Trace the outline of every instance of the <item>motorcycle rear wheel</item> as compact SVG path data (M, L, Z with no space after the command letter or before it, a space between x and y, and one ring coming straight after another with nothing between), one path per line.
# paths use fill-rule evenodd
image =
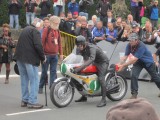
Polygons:
M73 99L74 95L74 89L71 84L64 80L62 80L57 82L56 82L52 84L50 91L50 97L52 102L56 107L61 108L65 107L69 105Z
M106 81L106 86L108 87L113 86L118 84L119 85L119 89L116 93L108 94L107 95L108 98L113 101L118 101L124 98L127 92L128 86L127 82L125 78L119 75L117 75L117 79L114 75L111 75Z

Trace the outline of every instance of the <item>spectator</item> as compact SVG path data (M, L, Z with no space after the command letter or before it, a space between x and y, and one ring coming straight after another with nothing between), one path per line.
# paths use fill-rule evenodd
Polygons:
M155 30L154 32L153 30L152 39L154 40L155 46L157 49L159 48L160 44L160 30Z
M76 27L75 28L81 27L81 22L77 21L76 22Z
M35 7L39 6L38 5L35 0L25 0L24 5L26 8L26 24L29 25L32 23L35 17Z
M160 74L159 71L160 73L160 43L158 43L157 45L156 43L156 48L157 48L156 52L153 54L153 58L156 66L157 68L157 73ZM160 94L157 96L160 97ZM157 57L158 55L158 59L157 61ZM160 34L159 35L160 37Z
M102 21L98 21L96 27L93 28L92 32L93 42L96 43L102 40L105 40L106 38L106 27L103 27L103 25Z
M13 50L12 50L15 46L14 42L11 37L10 28L11 27L7 24L3 24L3 33L1 37L0 38L0 71L1 73L1 69L4 62L6 66L6 75L5 84L8 84L9 82L10 66L10 62L12 61L13 55L12 57L13 53Z
M70 0L72 1L68 3L68 11L72 13L72 16L74 12L78 12L79 14L79 4L75 1L77 0Z
M62 13L63 7L63 3L66 1L64 0L53 0L54 2L55 5L56 3L54 11L54 15L59 16L60 16L61 11Z
M141 18L144 16L145 12L145 7L143 1L144 0L139 0L138 4L139 10L139 22L141 26Z
M106 117L106 120L123 120L121 119L126 120L159 120L159 117L155 110L153 105L147 100L143 98L139 98L137 99L127 99L122 101L115 105L111 108L109 110Z
M21 107L26 107L27 105L29 109L30 108L39 109L43 107L43 105L39 104L38 103L37 97L38 93L38 84L39 80L38 76L38 66L40 65L40 61L43 62L45 62L45 58L42 45L41 42L40 32L38 31L37 27L39 27L41 20L37 18L35 18L32 24L33 24L32 26L28 26L24 28L19 37L16 49L15 57L14 58L17 62L18 68L20 73L21 85L22 98Z
M124 42L127 41L128 37L131 33L131 29L132 30L130 25L125 25L127 26L123 27L123 32L120 40Z
M39 89L39 93L43 93L43 87L45 83L45 78L46 78L49 65L50 65L50 82L49 87L50 89L54 81L57 77L57 73L56 75L57 70L58 58L58 53L60 54L60 58L61 60L63 59L62 50L62 45L60 33L59 29L60 19L60 18L56 16L52 16L49 20L50 22L50 28L45 28L43 32L42 38L42 42L44 50L44 52L46 56L46 62L42 64L42 73L40 81Z
M47 17L46 16L43 20L43 26L44 28L48 28L50 25L49 18Z
M149 13L151 6L155 5L154 4L154 0L150 0L150 3L146 8L147 13L146 11L147 15L146 13L147 18L150 18L150 13Z
M88 21L88 10L86 10L90 7L92 7L90 6L94 4L93 0L80 0L79 3L79 8L80 10L79 15L81 16L85 16Z
M107 15L108 16L104 17L103 22L103 26L107 27L107 26L109 22L114 23L115 23L116 20L113 18L113 15L111 10L109 10L108 12L107 10Z
M81 23L81 27L76 28L75 33L76 37L77 36L81 35L85 37L86 41L91 43L92 41L92 36L91 32L87 27L87 21L82 21Z
M64 12L61 12L60 15L60 19L59 30L62 31L66 31L64 29L64 25L66 17Z
M131 23L132 33L137 33L139 37L139 38L141 41L142 29L140 26L140 24L139 24L135 21L134 21Z
M152 44L153 43L152 34L152 26L150 22L148 21L147 21L144 28L142 30L141 38L142 42L144 42L146 44Z
M42 0L42 1L39 5L39 6L41 9L40 17L42 20L45 16L46 18L48 14L50 14L51 3L50 0Z
M139 21L139 15L138 2L137 0L130 0L131 8L131 13L133 17L133 20L137 22Z
M116 43L115 42L117 39L117 30L115 28L114 30L113 23L108 23L108 28L106 30L106 36L107 34L106 40L112 43Z
M158 5L158 0L154 0L154 4L150 7L149 11L150 19L152 24L152 28L153 30L157 29L158 21L159 16L160 12L159 13L160 9Z
M88 29L92 32L93 28L94 28L94 24L92 20L89 20L87 25Z
M72 17L72 13L70 11L67 15L67 19L66 17L63 27L65 32L70 34L74 34L75 26L76 28L76 23L73 19Z
M77 21L78 16L78 12L74 12L73 15L73 20L76 21Z
M87 20L86 16L81 16L81 21L87 21Z
M97 17L98 16L94 15L92 16L92 20L94 24L95 27L97 23Z
M133 17L130 13L127 17L127 24L130 25L131 25L133 21Z
M118 17L115 23L114 28L115 29L117 30L117 39L120 39L122 34L123 29L122 24L122 18L120 17Z
M96 11L100 16L100 20L103 21L103 19L107 16L107 12L108 10L112 10L112 8L109 2L107 1L109 0L99 0L99 1L96 7Z
M18 29L19 29L19 16L20 10L22 7L22 3L20 1L16 0L11 0L8 4L9 11L10 23L10 27L13 28L14 28L14 21L15 23L15 28Z

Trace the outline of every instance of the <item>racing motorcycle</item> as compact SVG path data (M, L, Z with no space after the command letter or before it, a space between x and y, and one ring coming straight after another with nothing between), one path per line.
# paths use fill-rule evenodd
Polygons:
M75 88L76 88L79 93L88 97L92 97L101 96L101 91L100 82L96 79L98 79L97 73L97 69L95 65L91 65L87 67L79 73L76 74L72 72L74 68L82 65L84 61L83 62L83 57L80 55L76 55L72 53L69 56L64 59L60 66L60 71L63 76L64 77L57 78L52 85L50 89L50 97L52 102L55 106L60 108L68 106L71 102L74 96ZM122 76L118 74L117 75L118 68L119 67L115 65L111 65L105 77L106 85L106 95L110 100L114 101L118 101L122 99L126 95L127 89L128 88L126 79Z

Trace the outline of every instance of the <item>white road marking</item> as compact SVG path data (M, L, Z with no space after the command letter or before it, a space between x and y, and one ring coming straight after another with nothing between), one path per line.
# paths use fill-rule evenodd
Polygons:
M8 77L12 78L16 78L20 76L19 75L13 74ZM7 76L5 75L0 75L0 78L5 78ZM60 74L60 71L57 71L57 74ZM41 72L40 72L37 74L41 75ZM48 73L49 75L49 72Z
M34 110L30 111L20 112L8 114L5 115L7 116L12 116L25 114L38 112L42 112L51 110L53 109L40 109L38 110Z

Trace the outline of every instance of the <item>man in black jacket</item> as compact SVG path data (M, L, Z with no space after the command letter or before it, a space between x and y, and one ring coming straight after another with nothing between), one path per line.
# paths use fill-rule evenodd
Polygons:
M112 8L108 0L99 0L99 1L96 7L96 11L100 16L100 20L103 21L104 17L108 16L107 15L107 11L110 10L112 10Z
M41 11L40 16L42 20L45 16L46 18L49 13L50 15L51 2L48 0L42 0L42 1L39 5L40 9L41 7Z
M81 16L85 16L88 20L88 9L86 8L92 7L90 6L94 4L93 0L80 0L79 3L79 10L80 8L79 15Z
M75 33L76 36L81 35L85 37L88 43L89 41L91 44L92 40L92 36L91 32L87 27L87 21L82 21L81 23L81 27L76 28Z
M106 89L105 76L107 72L109 61L107 57L101 49L97 46L93 44L86 43L86 41L85 37L84 37L80 35L81 36L77 36L76 40L76 44L78 49L77 48L77 52L79 51L78 55L79 54L81 54L86 62L82 65L81 66L81 67L74 69L73 73L74 71L75 73L79 72L88 66L93 63L95 64L98 70L98 79L100 82L101 86L101 90L102 98L100 102L97 106L98 107L102 107L106 105ZM75 101L76 102L83 102L87 101L87 97L83 96L80 99Z
M20 10L22 7L22 3L20 1L16 0L11 0L8 4L9 11L10 23L10 27L13 28L14 28L14 21L15 23L15 28L18 29L19 29L19 14Z
M21 33L17 44L16 51L14 58L17 62L18 67L20 74L21 82L22 98L21 107L25 107L28 106L28 108L32 108L39 109L43 107L43 105L38 104L38 103L37 99L39 78L38 77L38 66L40 65L40 61L43 62L45 61L45 58L42 45L41 40L40 32L38 31L36 27L39 27L40 22L39 24L40 19L36 18L35 20L34 18L33 26L29 26L25 27ZM30 86L28 89L29 84ZM30 91L29 89L30 87ZM30 81L30 84L29 83Z

